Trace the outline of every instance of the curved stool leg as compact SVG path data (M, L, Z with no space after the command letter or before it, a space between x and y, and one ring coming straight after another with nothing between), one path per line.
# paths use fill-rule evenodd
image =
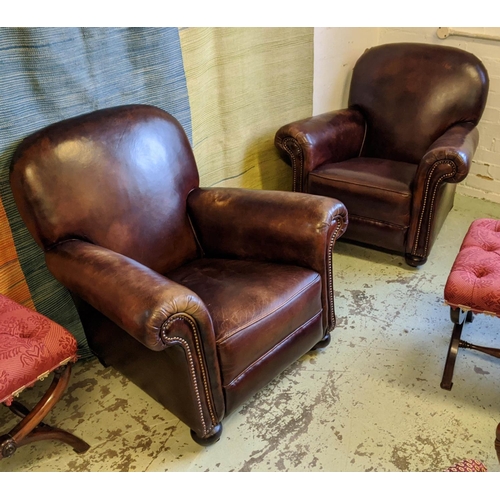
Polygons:
M452 380L458 350L460 346L460 339L464 323L468 315L462 311L451 309L451 320L455 323L450 342L442 379L440 387L447 390L451 390L453 385Z
M8 457L12 455L18 447L37 441L44 439L56 439L71 445L76 452L82 453L88 450L90 446L84 441L68 432L47 425L42 422L43 419L61 398L69 382L71 371L71 365L68 364L54 371L54 377L50 386L42 398L31 411L18 402L12 404L12 411L19 416L25 417L7 434L0 437L0 457Z

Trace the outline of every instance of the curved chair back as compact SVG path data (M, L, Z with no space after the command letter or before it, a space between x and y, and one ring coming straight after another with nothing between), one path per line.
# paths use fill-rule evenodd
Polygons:
M187 215L186 202L188 193L199 185L199 177L194 157L188 140L182 127L171 115L155 107L142 105L110 108L56 123L26 138L17 150L11 165L11 184L16 202L25 223L39 245L46 250L64 240L73 239L86 240L125 255L163 274L195 257L197 253L196 241Z
M471 122L476 126L485 107L489 83L487 72L481 61L471 53L452 47L429 44L411 43L393 43L371 47L359 58L354 68L349 95L349 107L359 108L367 120L366 136L360 156L381 158L412 163L418 163L430 145L452 125L462 122Z

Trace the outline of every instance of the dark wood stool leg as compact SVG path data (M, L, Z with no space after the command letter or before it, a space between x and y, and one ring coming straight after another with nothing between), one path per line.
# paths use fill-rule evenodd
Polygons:
M500 349L491 347L477 345L464 341L461 340L460 343L459 347L462 348L466 349L475 350L491 356L500 359Z
M71 372L71 365L68 364L54 371L54 377L50 386L42 398L33 409L30 411L19 402L13 402L11 410L17 415L23 418L8 434L0 437L0 457L7 457L12 455L18 447L23 446L32 442L44 439L56 439L71 445L77 453L83 453L89 449L89 444L68 432L47 425L42 422L43 419L61 398L65 390L68 385Z
M454 326L450 342L444 370L440 387L447 390L451 390L453 385L452 380L457 355L460 344L460 339L465 320L470 321L472 320L472 315L460 309L456 309L450 308L450 317L454 324Z
M500 359L500 349L491 347L477 345L461 340L461 335L464 324L473 321L473 315L472 311L465 311L461 309L456 309L450 308L450 315L451 319L455 324L452 334L442 380L440 385L442 389L451 390L452 386L452 378L456 359L459 348L475 350Z

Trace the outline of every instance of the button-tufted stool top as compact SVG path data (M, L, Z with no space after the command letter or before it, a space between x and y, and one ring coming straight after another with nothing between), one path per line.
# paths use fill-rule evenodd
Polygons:
M473 312L490 314L500 317L500 221L495 219L478 219L472 223L463 241L462 245L453 265L444 290L444 296L446 303L452 307L459 307L464 310L472 310Z
M40 314L11 300L7 297L0 295L0 403L11 404L13 397L17 396L23 389L32 385L38 380L43 378L60 366L76 359L77 344L75 339L67 330Z

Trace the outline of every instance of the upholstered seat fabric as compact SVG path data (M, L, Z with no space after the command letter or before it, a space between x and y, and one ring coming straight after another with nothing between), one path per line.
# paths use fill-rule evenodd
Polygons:
M10 405L14 397L27 387L31 386L37 381L67 362L76 360L77 343L74 337L61 326L42 315L0 294L0 402Z
M453 265L445 287L444 295L446 303L453 307L458 307L462 309L480 313L485 313L500 316L500 294L499 290L500 278L500 221L493 219L477 219L472 223L463 241L462 245Z
M205 258L193 261L168 274L169 278L192 290L202 299L211 315L221 366L222 383L226 387L249 366L281 342L290 333L322 313L321 294L321 277L315 272L301 267L254 261ZM317 336L317 342L323 335L319 326Z

